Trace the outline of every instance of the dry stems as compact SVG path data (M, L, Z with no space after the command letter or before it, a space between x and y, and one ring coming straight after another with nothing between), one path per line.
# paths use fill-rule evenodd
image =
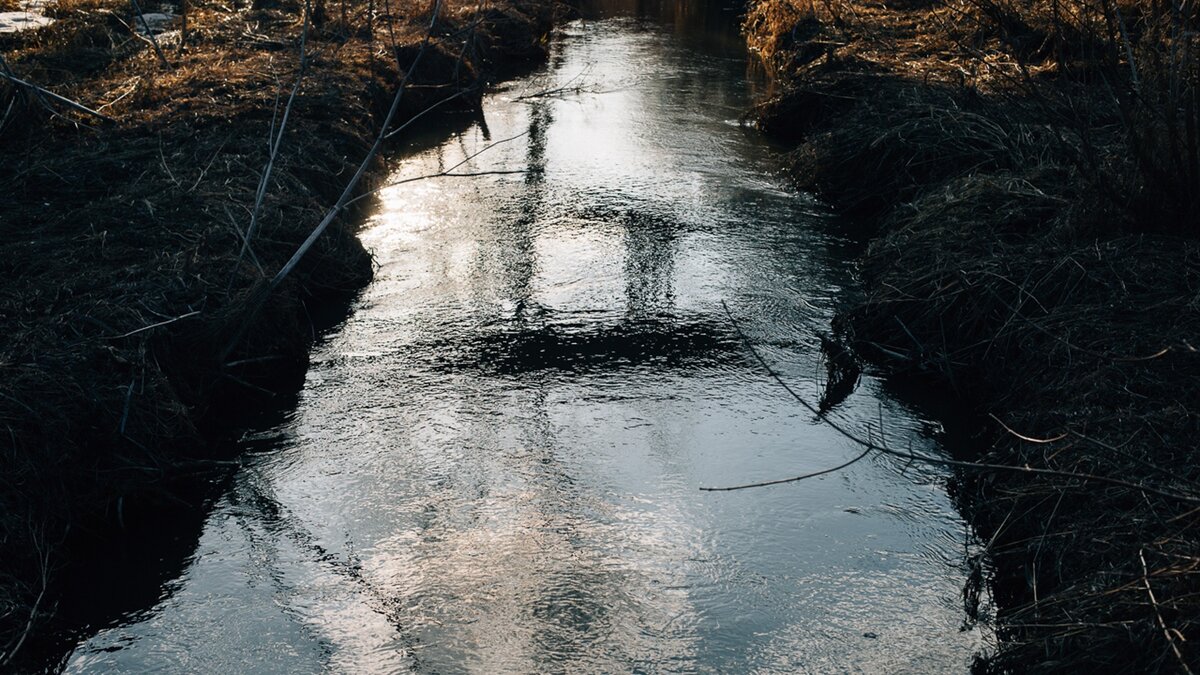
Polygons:
M251 394L296 385L312 335L307 306L359 289L371 273L369 257L354 238L352 218L338 217L279 286L226 360L219 357L270 274L280 269L320 220L365 156L402 78L413 84L396 116L398 122L457 92L466 92L438 110L470 110L479 100L482 71L544 54L542 39L554 12L549 2L445 4L428 52L413 70L416 46L430 20L429 3L351 1L314 8L311 32L304 38L304 10L296 2L190 2L186 46L177 32L159 35L173 67L166 71L151 46L131 35L129 5L119 0L64 0L55 7L56 23L38 31L0 38L0 47L16 76L102 113L114 122L97 125L76 110L0 82L0 190L10 198L0 201L0 318L5 338L0 349L0 652L11 655L32 615L41 628L45 611L31 612L42 574L68 559L62 533L94 533L118 519L123 498L166 488L177 467L212 453L211 423L224 399L242 408ZM53 550L48 565L37 555L29 523L35 524ZM286 130L278 116L277 99L290 106ZM306 39L309 58L300 79L300 43ZM368 178L379 176L383 161L368 162Z
M799 183L872 224L877 235L862 263L868 298L840 321L849 340L878 363L954 391L978 413L976 448L962 459L1111 477L1191 492L1200 481L1190 446L1200 430L1200 357L1194 337L1200 332L1200 259L1197 158L1197 13L1195 4L1096 0L955 0L930 6L845 0L800 4L765 0L754 5L747 23L750 41L777 75L781 91L755 112L764 129L798 142L792 168ZM1140 672L1196 669L1200 631L1200 510L1129 486L966 469L955 487L961 505L986 540L998 571L993 586L1000 605L1001 650L990 666L999 670Z

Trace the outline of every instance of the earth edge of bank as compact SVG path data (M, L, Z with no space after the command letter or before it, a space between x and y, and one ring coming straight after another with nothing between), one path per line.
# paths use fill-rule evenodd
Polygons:
M1166 209L1165 187L1145 182L1133 160L1139 150L1109 103L1056 70L1063 62L1017 53L1022 38L1035 45L1036 6L1014 5L1011 33L962 18L972 7L1009 8L1005 3L968 3L967 8L917 2L795 3L761 0L752 4L743 29L779 89L748 115L764 132L794 146L787 172L798 187L821 196L863 231L868 244L859 269L866 298L837 317L833 328L840 340L892 379L940 392L969 411L946 423L960 442L951 493L987 548L997 611L998 652L975 665L981 672L1192 672L1197 665L1196 472L1188 439L1196 438L1198 358L1191 341L1200 325L1195 304L1200 250L1183 217ZM1075 98L1093 117L1080 121L1029 92L1044 81L1063 88L1063 103ZM983 563L979 561L963 596L969 613L978 603ZM998 56L1027 69L1006 79Z
M433 124L466 124L479 112L484 87L546 60L549 30L570 10L553 0L520 0L476 6L443 4L424 47L429 7L360 3L252 2L230 10L213 3L192 3L182 29L157 36L162 46L121 37L126 24L106 0L60 1L53 26L26 35L0 36L9 66L27 80L81 103L95 114L78 115L41 92L0 80L0 99L9 103L0 140L0 182L27 198L0 205L0 230L9 242L0 260L8 286L0 292L0 322L10 337L0 353L0 414L10 446L0 456L0 546L0 667L35 668L57 627L59 573L108 531L180 506L177 490L196 496L195 481L219 480L226 468L230 429L300 388L318 326L336 318L372 276L370 256L354 236L363 208L343 210L297 267L259 306L269 273L281 268L332 204L371 146L402 79L408 83L392 127L429 114ZM387 162L376 156L354 196L368 197L387 173Z

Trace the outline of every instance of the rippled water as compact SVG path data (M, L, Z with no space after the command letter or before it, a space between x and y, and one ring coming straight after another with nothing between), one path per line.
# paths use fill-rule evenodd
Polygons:
M725 301L763 354L800 392L817 399L823 374L817 338L850 284L848 255L819 204L786 190L771 173L779 159L760 137L735 122L754 94L743 51L656 20L579 21L565 27L548 67L487 97L484 122L443 143L398 161L395 181L445 170L482 175L433 179L387 188L363 235L380 268L349 320L320 347L295 413L252 439L250 459L212 511L191 562L154 605L81 642L68 665L71 672L838 672L963 671L991 639L985 627L966 627L962 598L969 534L946 495L941 471L876 459L806 482L740 492L704 493L697 488L783 477L840 464L859 451L798 406L759 367L721 308ZM868 379L830 415L851 427L885 422L890 443L938 452L924 423Z

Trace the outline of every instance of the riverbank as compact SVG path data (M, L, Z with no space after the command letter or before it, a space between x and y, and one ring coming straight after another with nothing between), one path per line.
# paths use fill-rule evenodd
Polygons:
M264 1L231 5L206 1L141 9L163 23L144 23L123 3L109 0L64 0L45 10L56 22L41 29L0 36L8 79L0 81L0 180L9 198L0 203L0 268L7 283L0 290L0 318L6 338L0 356L0 547L0 666L10 663L55 612L55 573L68 561L73 541L122 524L132 507L169 500L172 479L208 471L230 415L261 405L302 382L319 307L344 302L371 278L371 258L354 236L356 209L343 208L291 273L278 274L335 203L362 164L365 179L345 196L365 195L387 168L381 157L363 164L393 105L392 127L428 110L439 116L474 112L488 79L544 57L556 5L538 0L480 4L443 2L433 22L430 5L377 2L303 3ZM393 98L403 80L404 97Z
M1197 136L1196 15L1164 15L1136 3L1015 3L981 0L945 4L856 2L791 3L763 0L753 5L745 24L748 41L774 74L780 90L753 113L762 130L795 144L790 171L801 188L815 191L869 231L870 244L860 267L868 297L838 322L848 341L886 372L919 378L969 404L979 420L956 422L975 433L965 460L994 467L959 466L956 494L992 556L1001 645L989 668L1016 671L1194 672L1200 605L1197 468L1190 448L1200 426L1197 288L1200 277Z

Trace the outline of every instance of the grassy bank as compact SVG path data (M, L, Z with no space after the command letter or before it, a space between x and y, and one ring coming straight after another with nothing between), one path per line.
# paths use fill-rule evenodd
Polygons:
M311 308L359 290L371 276L370 257L354 237L354 208L336 209L331 224L291 273L277 274L334 205L370 151L404 81L392 127L433 107L433 115L476 110L487 79L516 65L542 59L555 5L544 0L433 3L377 0L330 2L192 0L152 41L135 29L142 21L120 0L62 0L47 10L58 20L45 29L0 37L6 79L0 79L0 297L0 618L0 668L11 661L53 613L55 580L75 538L120 525L130 502L167 492L172 477L207 470L223 413L246 407L278 386L298 386L313 335ZM348 196L364 193L387 168L383 158L365 163L365 179Z
M1200 43L1196 5L1119 1L966 0L930 3L919 0L761 0L752 6L745 25L748 40L777 78L778 93L754 112L763 130L796 143L790 170L800 187L816 191L873 233L860 270L868 297L839 320L859 352L890 372L922 378L965 401L979 415L968 460L991 467L960 467L954 491L995 561L1000 650L989 666L999 671L1193 672L1200 666L1200 474L1192 455L1200 421L1199 295L1200 283Z

